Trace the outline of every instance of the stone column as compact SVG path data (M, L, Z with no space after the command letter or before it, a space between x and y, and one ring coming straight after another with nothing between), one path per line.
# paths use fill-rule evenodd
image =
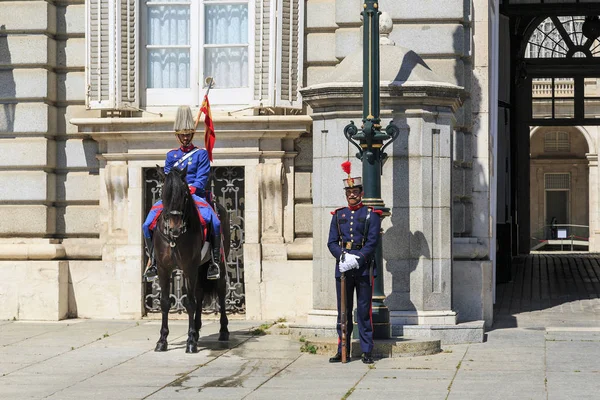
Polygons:
M600 233L599 218L600 209L599 196L599 190L598 161L598 154L587 154L586 156L588 161L589 173L589 232L589 252L598 252L600 249L600 241L598 237Z
M452 310L451 296L452 240L451 205L452 137L452 109L426 108L394 113L394 121L400 122L401 136L390 152L391 158L384 169L384 182L388 183L387 190L393 201L390 220L384 220L384 255L387 262L386 287L387 298L386 303L390 309L392 326L423 324L455 324L455 314Z

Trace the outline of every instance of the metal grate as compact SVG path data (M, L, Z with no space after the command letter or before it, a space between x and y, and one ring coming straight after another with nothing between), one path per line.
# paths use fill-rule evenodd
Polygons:
M570 138L568 132L549 132L545 133L544 144L544 152L570 152Z
M566 173L567 174L545 174L545 190L570 190L570 174Z
M244 264L243 251L245 218L244 220L245 200L244 196L245 188L245 174L244 167L211 167L210 187L213 194L229 213L231 237L229 254L226 264L226 310L228 314L245 314L246 310L244 280ZM162 185L154 168L144 169L145 185L144 210L146 215L154 203L159 199ZM178 313L185 312L185 302L186 295L183 285L183 275L181 270L177 269L173 272L171 283L171 313ZM160 312L160 287L157 280L150 283L145 283L144 304L147 312ZM218 312L218 305L214 298L211 304L204 302L203 313L210 314ZM146 266L147 259L143 259Z

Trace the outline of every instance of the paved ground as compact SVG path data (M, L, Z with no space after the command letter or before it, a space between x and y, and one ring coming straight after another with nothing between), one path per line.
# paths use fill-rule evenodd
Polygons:
M199 354L184 354L187 321L171 321L170 350L165 353L155 353L153 349L159 334L160 322L152 320L130 321L70 320L52 323L0 321L0 399L115 399L319 399L504 399L600 399L600 264L598 255L535 255L523 259L513 265L513 281L498 286L494 328L487 333L485 343L464 345L442 346L444 352L431 356L379 360L371 367L357 360L345 365L328 363L328 357L300 352L302 343L287 336L250 334L261 322L235 321L230 322L231 340L225 344L217 342L218 322L207 322L202 329Z
M312 399L529 399L600 399L600 328L566 327L539 329L508 328L491 330L487 335L487 342L479 344L444 346L444 352L431 356L379 360L370 367L357 360L345 365L328 363L327 357L300 352L301 342L286 336L274 335L254 336L250 333L257 323L236 320L231 323L232 341L223 345L216 341L217 322L206 323L202 331L200 353L184 354L186 323L178 320L171 323L170 348L167 353L154 353L153 348L159 332L159 321L122 321L69 320L55 323L0 321L0 399Z

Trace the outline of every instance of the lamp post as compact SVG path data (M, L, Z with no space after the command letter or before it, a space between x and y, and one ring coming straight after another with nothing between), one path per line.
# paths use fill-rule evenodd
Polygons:
M365 0L363 6L363 92L363 124L360 131L352 120L344 129L344 134L348 141L358 149L357 157L362 161L362 170L364 194L363 203L383 212L383 217L391 215L389 211L381 197L381 181L382 167L387 155L383 150L399 136L399 130L392 122L385 128L385 132L381 132L380 117L379 21L378 3L374 0ZM375 263L378 273L374 283L373 304L372 310L374 334L374 338L379 339L389 338L391 333L389 311L384 302L385 297L383 287L383 255L381 239L379 240L375 256Z

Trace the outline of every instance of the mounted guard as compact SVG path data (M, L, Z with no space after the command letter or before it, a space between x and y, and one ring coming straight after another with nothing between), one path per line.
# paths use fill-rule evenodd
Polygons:
M212 149L214 145L214 133L207 96L206 97L200 110L206 115L207 131L205 138L206 149L197 147L192 142L200 116L194 122L189 106L182 106L178 108L174 124L174 131L181 147L169 151L166 156L164 171L165 175L169 173L171 169L187 170L186 179L193 199L199 212L206 240L211 244L212 252L211 262L207 271L207 279L216 280L221 275L219 266L223 259L221 225L219 218L209 203L207 187L210 171L210 161L212 161ZM156 260L153 245L152 234L163 208L162 200L158 200L152 207L143 225L144 240L149 260L144 276L146 281L150 281L156 278L157 274ZM210 120L210 128L207 121Z

